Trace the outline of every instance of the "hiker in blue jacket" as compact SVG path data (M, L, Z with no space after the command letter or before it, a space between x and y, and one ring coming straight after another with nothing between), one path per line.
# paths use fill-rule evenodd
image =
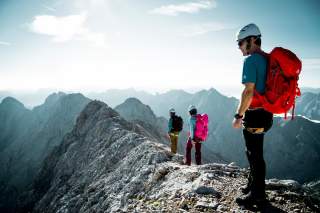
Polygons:
M196 163L197 165L201 165L201 143L195 136L196 121L197 111L196 107L194 105L190 105L188 108L188 111L190 115L189 122L189 134L190 134L186 145L185 162L185 164L190 166L191 164L191 151L194 144L195 147L195 157Z

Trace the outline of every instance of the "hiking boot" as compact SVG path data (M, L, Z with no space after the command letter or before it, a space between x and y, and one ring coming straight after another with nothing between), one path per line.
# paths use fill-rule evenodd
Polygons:
M249 193L251 189L252 188L248 185L240 187L241 192L245 195Z
M262 205L267 202L266 197L266 195L264 194L260 194L260 195L249 192L248 194L240 197L237 197L235 201L238 205L242 206L255 205Z
M191 166L191 163L189 163L185 160L183 160L183 165L186 165Z

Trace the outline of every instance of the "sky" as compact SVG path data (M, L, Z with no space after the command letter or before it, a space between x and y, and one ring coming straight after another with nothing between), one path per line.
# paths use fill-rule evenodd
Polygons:
M27 0L0 0L0 91L33 91L41 89L53 89L73 91L101 91L113 88L119 89L134 88L151 92L162 92L171 89L184 89L188 91L202 89L215 88L227 95L240 94L243 58L235 40L236 32L248 23L256 23L262 32L262 49L268 52L277 45L292 50L302 60L303 68L298 85L305 87L319 87L320 77L320 2L311 0L271 0L267 1L255 0L145 0Z

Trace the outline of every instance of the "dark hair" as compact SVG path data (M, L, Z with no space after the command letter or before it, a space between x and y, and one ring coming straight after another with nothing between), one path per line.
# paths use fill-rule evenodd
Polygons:
M249 36L245 38L246 39L243 39L247 41L246 50L249 51L251 47L251 38L255 38L256 40L254 42L257 46L261 47L261 40L260 36Z
M192 110L188 112L192 115L196 115L197 113L197 109L192 109Z
M175 112L170 112L170 117L171 117L175 116Z
M253 37L256 38L255 42L254 43L258 46L260 47L261 45L261 37L259 36L257 37Z

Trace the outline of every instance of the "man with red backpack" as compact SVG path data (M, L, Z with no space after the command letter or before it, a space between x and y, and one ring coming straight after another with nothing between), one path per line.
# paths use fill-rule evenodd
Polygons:
M249 24L241 29L238 33L237 38L239 48L243 54L243 56L248 56L244 61L242 79L242 83L245 87L242 93L240 103L233 122L233 128L240 128L242 125L242 120L244 126L243 133L246 146L246 152L250 167L250 173L248 179L248 183L246 187L242 188L242 192L246 195L236 199L237 204L252 204L264 202L266 198L265 191L265 183L266 167L263 155L263 147L264 133L268 131L271 128L273 120L273 114L263 109L263 107L251 107L251 104L255 91L261 94L265 93L265 84L267 76L267 59L262 55L266 54L261 50L261 34L259 28L254 24Z
M195 106L191 104L188 108L188 111L190 115L189 122L190 132L189 130L189 135L186 146L185 163L185 164L190 166L191 164L191 151L194 144L195 147L195 157L196 163L197 165L201 165L201 143L206 140L208 132L208 118L207 114L197 114L197 110Z
M250 172L247 185L241 189L245 196L237 197L236 202L240 205L262 204L266 201L265 188L266 167L263 155L263 146L264 134L271 128L273 121L273 113L285 113L294 106L295 97L300 95L299 89L297 83L299 74L301 70L301 61L291 51L278 47L273 49L269 55L261 50L261 33L258 27L254 24L249 24L244 27L238 32L237 37L238 46L244 56L248 56L244 61L242 77L242 82L245 87L242 93L240 103L234 118L233 123L233 128L239 128L244 125L243 133L246 147L246 152L250 167Z

